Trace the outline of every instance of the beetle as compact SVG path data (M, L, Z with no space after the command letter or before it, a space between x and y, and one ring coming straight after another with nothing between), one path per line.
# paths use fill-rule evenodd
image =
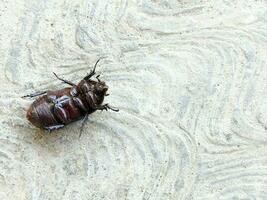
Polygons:
M72 122L77 121L83 119L80 134L81 136L82 129L89 115L98 110L111 110L116 112L120 111L116 108L112 108L109 104L103 104L104 97L109 95L107 93L108 87L105 82L100 80L98 74L96 77L97 81L92 80L92 78L95 74L95 70L98 63L101 59L98 59L94 66L93 70L88 74L77 84L75 84L70 81L60 78L55 72L54 74L58 80L71 86L59 90L53 91L49 91L35 92L35 93L23 96L23 98L27 97L31 98L34 97L38 97L30 106L27 112L26 116L29 121L35 126L39 128L47 130L50 132L64 127Z

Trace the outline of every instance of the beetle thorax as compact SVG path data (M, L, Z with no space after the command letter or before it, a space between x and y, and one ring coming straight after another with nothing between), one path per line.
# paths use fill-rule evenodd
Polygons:
M105 82L100 81L86 80L82 80L77 86L79 91L85 96L87 104L88 104L90 108L95 108L100 105L101 105L103 101L105 96L108 89L108 87L105 83Z

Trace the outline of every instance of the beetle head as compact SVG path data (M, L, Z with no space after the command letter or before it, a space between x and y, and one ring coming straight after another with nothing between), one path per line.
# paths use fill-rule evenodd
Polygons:
M100 81L98 82L96 82L95 87L95 91L94 92L99 95L105 95L108 89L108 86L104 83L106 82Z

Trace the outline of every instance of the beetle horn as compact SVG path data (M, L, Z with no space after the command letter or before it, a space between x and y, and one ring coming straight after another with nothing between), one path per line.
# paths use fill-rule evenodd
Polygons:
M96 62L94 66L93 70L91 70L89 74L87 74L84 78L85 80L89 80L94 74L95 76L95 72L97 65L102 58L99 58Z

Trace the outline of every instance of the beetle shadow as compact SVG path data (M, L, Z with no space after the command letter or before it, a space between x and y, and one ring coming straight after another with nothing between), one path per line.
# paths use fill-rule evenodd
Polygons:
M72 123L62 129L56 130L51 132L37 128L32 132L31 137L32 142L39 146L43 148L47 148L48 150L55 151L67 147L65 146L70 146L74 143L80 142L79 132L77 132L77 127L80 123Z

